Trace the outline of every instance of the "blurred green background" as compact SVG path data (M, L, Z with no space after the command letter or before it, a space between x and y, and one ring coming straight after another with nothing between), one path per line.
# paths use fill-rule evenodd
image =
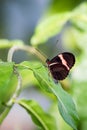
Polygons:
M18 39L23 40L26 44L30 44L35 47L50 58L64 51L68 51L72 52L75 56L76 57L76 61L75 65L70 74L68 78L62 82L63 87L70 93L75 101L78 113L79 113L80 121L78 130L87 130L87 1L81 0L31 0L33 1L27 0L18 0L20 1L14 0L1 0L0 3L0 38L3 39L14 40ZM15 105L3 123L0 127L0 130L35 130L36 128L31 119L22 108L21 108L17 105ZM24 82L24 89L21 94L20 97L25 97L29 99L34 99L38 101L46 111L49 107L51 103L50 99L41 91L31 83L32 82L28 83ZM29 55L28 55L24 52L17 52L14 56L13 60L18 63L25 60L34 60L37 58L36 57ZM59 126L58 130L73 130L60 118L62 117L58 117L59 121L58 126ZM8 49L1 49L0 52L0 59L6 61Z

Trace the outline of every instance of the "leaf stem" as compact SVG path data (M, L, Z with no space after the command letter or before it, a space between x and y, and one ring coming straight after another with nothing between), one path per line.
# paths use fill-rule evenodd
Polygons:
M24 45L18 46L19 45L15 46L14 46L9 50L7 60L8 62L12 62L12 59L14 52L19 50L23 50L36 55L42 62L45 62L46 60L46 56L43 56L38 50L31 46Z
M8 53L7 60L8 62L12 62L13 55L15 51L22 50L23 50L36 55L38 58L39 56L40 61L41 59L43 63L44 62L46 61L45 55L44 57L38 50L33 47L25 45L17 45L12 47L11 47ZM15 98L16 99L20 92L22 84L22 80L21 76L18 71L17 68L16 64L15 66L14 64L14 75L15 73L18 79L18 83L17 88L10 101L5 105L10 106L14 103Z
M12 101L17 98L20 92L22 84L22 78L17 69L15 65L14 68L14 74L16 74L18 81L17 88L11 99L12 100L9 100L6 104L7 106L11 106L14 102Z

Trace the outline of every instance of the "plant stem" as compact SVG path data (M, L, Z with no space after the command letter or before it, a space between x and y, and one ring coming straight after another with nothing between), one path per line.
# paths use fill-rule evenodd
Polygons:
M7 60L8 62L12 62L12 58L15 51L22 50L26 51L35 55L43 62L47 61L46 60L46 57L41 54L38 50L33 47L25 45L17 46L19 45L15 46L14 46L9 50Z
M17 77L18 81L17 88L11 99L12 100L9 100L6 104L7 106L11 106L13 104L13 100L17 98L20 92L22 84L22 78L17 69L15 65L14 68L14 73Z
M15 51L22 50L23 50L36 55L40 60L42 60L43 63L44 61L45 63L46 59L38 50L33 47L25 45L18 45L11 47L8 53L7 60L8 62L12 62L13 55ZM22 84L22 80L21 76L18 71L16 67L16 65L14 65L14 74L16 74L18 81L18 83L17 88L10 101L6 103L8 104L5 105L10 106L12 105L14 100L16 99L20 92Z

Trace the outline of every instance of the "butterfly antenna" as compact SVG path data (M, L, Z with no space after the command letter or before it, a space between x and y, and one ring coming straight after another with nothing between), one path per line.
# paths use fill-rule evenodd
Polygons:
M47 56L41 51L37 49L39 48L34 48L42 55L43 55L44 58L47 59Z

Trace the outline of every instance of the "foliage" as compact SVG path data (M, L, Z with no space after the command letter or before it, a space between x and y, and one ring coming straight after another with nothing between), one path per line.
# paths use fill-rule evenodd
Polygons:
M87 43L87 3L86 1L81 3L80 2L82 1L78 0L76 3L72 4L72 6L70 9L70 4L67 4L66 8L57 10L57 8L54 9L55 5L61 5L61 1L60 0L59 3L55 0L54 0L53 4L49 10L48 9L47 15L45 15L37 26L34 34L31 39L31 46L26 46L22 41L18 40L13 41L5 40L5 39L0 41L0 49L10 48L7 58L8 59L6 62L0 61L0 124L4 120L14 103L18 103L21 106L30 114L32 119L36 125L42 129L47 130L55 129L58 130L58 129L69 130L73 129L76 130L86 130L87 128L87 102L86 104L87 95L86 90L87 92L87 75L86 71L87 65L87 49L86 51ZM43 44L51 37L55 35L62 33L62 38L63 36L62 41L67 48L75 53L76 57L76 64L71 74L71 80L69 76L68 81L69 84L70 82L70 88L68 92L64 91L60 83L56 84L54 82L51 76L48 76L48 71L47 69L41 62L37 61L32 62L30 61L25 61L18 64L12 62L13 53L18 50L23 50L33 54L39 57L44 63L45 59L34 47L35 44L38 48L38 45ZM35 85L36 85L49 94L52 101L52 104L49 112L45 112L39 105L36 101L31 100L21 99L17 101L17 98L21 91L21 76L23 80L23 89L25 84L27 84L31 83ZM70 95L71 93L73 98L74 98L75 102L74 102ZM56 107L58 103L58 109L57 111ZM64 29L63 33L62 31L63 29L64 27ZM51 98L53 97L53 94L55 98ZM66 85L65 83L64 81L64 85ZM70 125L71 127L67 126Z

